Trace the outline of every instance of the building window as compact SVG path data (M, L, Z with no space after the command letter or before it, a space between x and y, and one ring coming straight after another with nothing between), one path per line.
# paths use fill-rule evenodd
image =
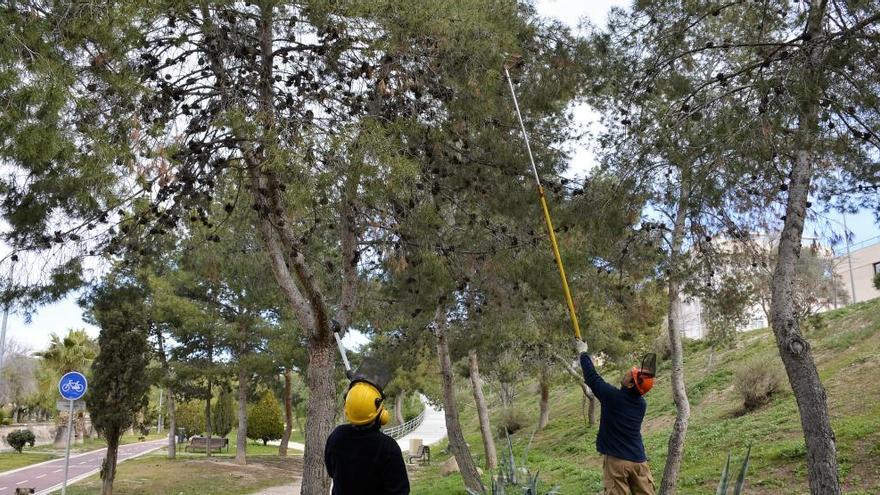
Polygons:
M880 262L877 262L873 264L874 275L875 273L875 275L879 273L880 273Z

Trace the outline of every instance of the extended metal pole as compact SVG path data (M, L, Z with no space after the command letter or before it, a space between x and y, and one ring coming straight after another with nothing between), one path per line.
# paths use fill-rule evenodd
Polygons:
M334 332L334 336L346 371L350 373L351 369L350 364L347 358L346 352L338 332Z
M531 166L537 186L539 198L550 239L552 248L562 283L564 295L572 322L575 336L577 339L581 339L581 335L576 312L558 246L552 222L546 200L545 195L534 160L527 133L522 117L515 91L509 72L505 65L504 70L509 86L515 107L523 138L528 154Z
M73 424L74 402L73 400L69 400L69 412L68 425L64 470L64 474L61 495L66 495L66 489L68 478L69 464L71 440Z

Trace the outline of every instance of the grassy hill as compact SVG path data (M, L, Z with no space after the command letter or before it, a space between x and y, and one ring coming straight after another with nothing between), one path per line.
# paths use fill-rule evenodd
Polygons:
M737 467L748 445L752 445L752 463L748 475L747 494L808 494L804 444L794 397L788 387L762 408L743 414L742 402L733 385L736 370L762 360L782 368L771 331L764 329L740 334L740 344L734 349L714 352L712 369L708 368L711 350L699 341L686 344L685 368L692 413L680 478L680 494L712 494L729 451ZM827 392L839 452L840 472L846 494L880 494L880 315L880 299L825 313L807 333ZM561 374L551 393L551 422L546 430L535 435L527 459L532 472L539 470L543 487L558 485L562 494L601 493L601 457L594 451L596 429L586 429L580 391L576 383ZM655 480L659 483L665 460L667 439L675 416L670 387L668 363L663 363L653 391L647 396L648 410L643 432ZM447 455L439 455L432 465L412 472L413 494L465 494L458 474L442 478L438 468ZM519 463L538 418L538 398L533 385L525 384L516 400L520 413L529 419L530 425L511 437ZM467 442L482 463L483 453L472 395L463 387L458 395ZM499 402L490 394L493 428L499 423ZM606 378L613 383L619 381L620 371L602 370ZM495 440L501 454L502 441Z

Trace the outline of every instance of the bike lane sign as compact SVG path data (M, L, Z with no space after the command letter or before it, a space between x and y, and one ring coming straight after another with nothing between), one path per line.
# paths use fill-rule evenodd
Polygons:
M59 382L59 390L62 397L67 400L74 401L80 399L85 395L87 388L87 380L85 376L79 372L71 371L62 376Z

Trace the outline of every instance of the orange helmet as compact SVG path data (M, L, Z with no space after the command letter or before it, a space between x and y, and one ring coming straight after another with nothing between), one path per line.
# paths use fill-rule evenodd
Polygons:
M654 381L653 377L643 372L642 368L634 367L631 370L631 374L636 388L640 395L644 395L653 388Z
M653 388L654 380L654 376L656 372L656 354L650 353L643 358L641 367L633 367L631 373L635 387L640 395L644 395Z

